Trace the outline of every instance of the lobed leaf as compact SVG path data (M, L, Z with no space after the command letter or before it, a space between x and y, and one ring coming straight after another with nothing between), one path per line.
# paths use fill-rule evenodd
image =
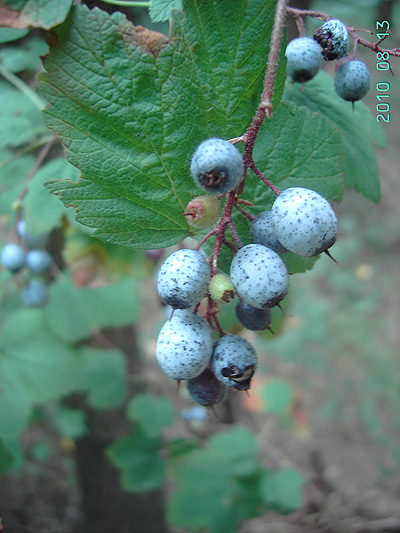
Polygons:
M261 92L275 5L274 0L236 1L187 0L183 5L184 12L172 11L170 39L140 27L135 28L119 12L110 16L96 8L90 11L84 6L75 6L66 22L55 30L54 44L44 63L46 71L41 77L42 94L50 104L45 113L47 124L58 133L65 145L68 160L82 171L79 183L51 181L47 185L48 189L59 196L65 205L74 205L79 222L96 229L94 235L103 240L125 245L146 248L166 247L180 241L191 232L182 214L189 199L199 192L188 171L191 155L201 140L213 136L228 138L241 135L250 123ZM283 88L284 68L284 62L280 67L274 105L279 103Z

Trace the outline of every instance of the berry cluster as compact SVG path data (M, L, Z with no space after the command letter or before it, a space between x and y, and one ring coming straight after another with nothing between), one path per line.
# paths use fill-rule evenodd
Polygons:
M299 37L293 40L288 44L285 54L287 58L287 75L295 82L306 82L312 79L319 71L324 61L343 60L336 70L334 81L334 87L337 94L344 100L354 102L364 97L369 90L370 78L369 72L365 63L347 55L350 42L349 35L346 27L339 19L330 19L314 32L313 38L305 37Z
M21 292L22 302L29 307L40 307L46 304L48 300L48 292L46 276L53 262L51 255L43 248L48 240L48 236L44 234L34 235L30 233L24 220L20 220L17 225L17 234L22 244L12 242L5 245L1 251L0 258L0 263L14 274L21 272L27 267L28 274L28 278L24 280L24 285Z
M252 221L250 231L254 243L243 246L238 238L233 253L229 276L218 271L218 249L208 258L201 248L208 236L214 235L218 238L218 231L213 231L203 238L195 250L186 248L174 252L162 263L157 276L157 288L161 300L172 308L172 314L160 330L156 346L156 358L163 371L174 380L186 380L189 393L196 402L207 407L222 402L230 388L242 391L248 390L257 365L257 355L250 343L239 335L223 332L216 315L220 305L231 302L237 294L236 316L243 327L255 331L270 329L273 307L278 306L288 292L288 271L281 255L289 251L304 257L315 257L332 246L337 236L337 218L329 202L315 191L300 187L291 187L281 192L276 190L277 196L270 210L266 210L256 217L247 214ZM197 197L189 203L184 214L197 222L200 229L221 219L216 227L220 229L222 221L220 196L229 193L225 204L237 194L244 168L242 155L234 145L222 139L211 138L201 143L192 156L191 171L194 181L213 196ZM205 297L209 301L204 316L199 316L200 303ZM214 340L215 332L219 338Z

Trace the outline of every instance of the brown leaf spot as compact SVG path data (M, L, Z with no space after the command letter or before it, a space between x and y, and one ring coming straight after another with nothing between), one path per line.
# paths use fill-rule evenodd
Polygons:
M169 42L168 38L164 34L147 29L140 25L135 27L131 25L127 25L119 28L127 45L128 43L132 43L137 46L142 54L150 54L157 58L163 46Z

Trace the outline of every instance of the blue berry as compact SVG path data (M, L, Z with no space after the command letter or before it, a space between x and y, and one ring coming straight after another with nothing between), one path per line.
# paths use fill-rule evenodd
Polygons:
M193 155L191 162L190 170L193 178L197 185L212 195L224 194L236 188L240 181L244 171L242 155L234 145L223 139L215 138L211 138L204 141L198 146Z
M367 94L370 84L370 76L368 68L364 62L357 60L350 60L339 67L334 76L334 87L337 94L344 100L353 102L361 99Z
M211 365L213 372L218 379L229 386L239 390L248 390L257 364L257 355L250 343L242 337L232 334L226 334L215 342L212 356Z
M32 279L28 283L22 290L21 294L24 305L31 307L40 307L46 304L49 296L47 287L40 280Z
M274 227L272 221L272 214L270 209L262 212L252 221L250 229L251 236L255 244L261 244L275 251L276 253L281 254L288 251L279 241L276 236Z
M48 235L44 234L32 235L27 228L25 220L20 220L17 225L16 229L19 236L22 241L28 248L32 249L41 248L45 246L48 239Z
M2 265L13 272L16 272L20 270L25 266L26 262L26 253L22 246L18 244L14 243L9 243L4 246L1 252L0 260Z
M322 53L325 60L333 60L342 58L346 53L350 44L347 28L339 19L333 19L324 23L321 27L316 30L313 37L318 42L322 49Z
M158 273L157 280L157 287L159 295L163 302L175 308L179 308L183 309L188 308L200 302L207 292L210 275L209 266L204 256L200 253L191 249L182 249L173 253L163 262Z
M270 308L276 305L286 296L288 288L288 273L285 265L280 256L274 251L260 244L250 244L243 247L237 252L233 258L230 269L230 275L232 282L235 287L239 297L247 303L258 308Z
M34 273L41 274L45 273L50 267L53 261L51 255L47 251L43 250L32 250L27 253L26 261L28 268Z
M159 364L163 371L170 377L177 380L188 379L194 378L201 374L208 364L212 354L213 340L213 336L211 328L206 320L194 314L187 310L175 310L172 318L165 323L159 333L156 345L156 357Z
M260 309L253 306L247 303L242 300L240 300L235 309L237 317L240 323L247 329L254 331L263 331L270 328L268 327L271 325L272 317L272 313L271 309Z
M326 250L332 246L336 240L338 228L336 215L328 201L314 190L298 187L293 187L285 190L277 197L272 207L272 217L278 239L287 249L301 256L308 257L313 257Z
M193 400L203 406L208 407L220 403L226 396L227 388L225 384L218 380L210 368L206 367L204 371L198 376L187 381L187 388L189 393Z
M313 78L319 71L323 62L323 58L321 48L314 40L308 37L300 37L292 40L287 46L285 54L287 58L287 64L286 68L287 74L291 77L293 81L300 82L306 82Z

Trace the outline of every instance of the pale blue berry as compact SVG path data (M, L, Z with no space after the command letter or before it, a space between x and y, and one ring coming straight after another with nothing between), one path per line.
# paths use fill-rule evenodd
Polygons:
M229 386L239 390L248 390L257 364L257 356L255 350L248 341L238 335L231 334L227 334L215 341L211 363L212 370L218 379Z
M51 255L47 251L43 250L32 250L27 253L26 261L28 267L33 273L42 274L47 272L51 265L53 261Z
M318 42L322 49L322 53L325 60L333 60L342 58L347 52L350 42L348 32L346 26L338 19L331 19L323 24L321 27L316 30L313 37Z
M0 261L3 266L13 272L16 272L20 270L25 266L26 262L26 253L23 247L16 243L9 243L4 246L1 252Z
M207 366L212 355L213 341L213 336L211 328L206 320L194 314L187 310L175 310L172 318L165 323L159 333L156 345L156 357L159 364L162 369L167 375L173 379L180 380L192 379L200 375Z
M285 265L280 256L274 251L260 244L250 244L241 248L235 255L231 263L230 272L230 276L233 284L240 298L251 305L258 308L270 308L276 305L286 296L288 288L288 273Z
M40 307L46 304L49 296L47 286L39 280L33 279L28 282L28 284L22 289L21 294L24 305L31 307Z
M321 47L312 39L308 37L298 37L300 38L293 39L287 46L285 54L287 58L287 62L286 71L293 81L302 82L308 81L316 75L322 66L323 60Z
M209 266L205 257L200 253L191 249L182 249L173 253L165 260L161 266L157 276L157 288L159 295L163 302L172 307L183 309L188 308L200 302L207 293L210 276Z
M276 236L274 226L272 222L272 214L270 209L262 212L252 221L250 229L252 240L257 244L261 244L273 250L279 254L287 252L287 250L279 241Z
M285 190L277 197L272 207L272 218L276 234L280 242L289 250L301 256L308 257L313 257L326 250L333 245L337 237L337 218L329 202L314 190L300 187L293 187Z
M364 62L357 60L350 60L339 67L334 76L334 87L337 94L344 100L353 102L361 99L367 94L370 84L370 76L368 68Z
M234 145L223 139L215 138L211 138L204 141L198 146L193 155L191 162L190 170L193 178L197 185L212 195L224 194L236 188L240 181L244 171L242 155Z

